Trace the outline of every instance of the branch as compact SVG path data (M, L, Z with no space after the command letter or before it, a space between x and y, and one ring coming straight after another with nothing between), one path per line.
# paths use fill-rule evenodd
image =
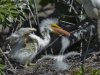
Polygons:
M0 47L0 51L8 63L13 70L14 68L5 54L1 48Z

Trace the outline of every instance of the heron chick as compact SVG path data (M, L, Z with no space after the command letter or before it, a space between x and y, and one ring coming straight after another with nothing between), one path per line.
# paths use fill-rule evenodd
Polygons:
M25 64L26 66L32 62L32 61L38 53L42 51L49 43L51 38L50 39L50 34L48 34L52 32L57 33L62 35L64 34L65 36L65 31L64 33L62 32L61 31L64 31L62 28L57 25L58 21L57 19L45 19L47 20L43 20L39 25L40 32L43 37L44 38L42 38L38 36L34 33L35 29L33 28L22 28L15 32L9 37L6 39L9 39L13 45L12 49L10 53L11 54L11 58L14 59L21 64ZM55 27L56 29L56 30L54 29ZM60 32L59 30L60 29Z

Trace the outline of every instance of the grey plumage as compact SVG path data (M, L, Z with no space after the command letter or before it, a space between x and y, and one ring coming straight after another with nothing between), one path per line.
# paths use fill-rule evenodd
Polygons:
M18 62L22 64L24 64L28 61L29 62L33 61L31 60L34 59L36 55L40 52L48 45L50 41L50 37L49 33L53 31L51 28L51 25L57 23L57 19L45 19L47 20L43 20L39 25L41 34L43 37L43 38L40 37L35 34L34 31L37 31L33 28L22 28L17 31L16 30L13 34L12 32L12 35L7 38L8 41L9 39L12 45L12 49L10 53L12 59L14 59Z

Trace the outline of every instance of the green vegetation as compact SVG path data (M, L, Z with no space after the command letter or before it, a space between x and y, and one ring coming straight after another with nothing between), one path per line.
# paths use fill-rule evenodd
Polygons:
M25 1L21 0L23 1L18 0L12 1L14 0L1 0L0 3L0 25L4 26L3 27L3 28L10 27L14 27L11 25L15 22L18 22L18 24L22 25L22 22L26 20L29 15L29 13L32 14L34 10L32 9L35 9L34 6L35 8L34 4L35 3L31 1L33 0L27 0L30 2Z
M83 67L81 66L80 68L73 71L72 74L73 75L87 75L85 74L92 75L100 75L100 70L96 69L92 67L85 67L83 71Z
M1 0L0 3L0 24L4 26L3 27L9 26L10 23L14 21L13 20L17 17L18 13L17 9L16 8L15 3L10 0Z
M0 64L0 75L3 75L3 71L5 67L5 65Z
M65 2L65 5L62 1L61 3L60 0L0 0L0 25L1 25L0 27L3 27L3 29L12 27L12 29L13 31L14 25L17 25L17 27L15 27L16 28L18 27L19 29L23 23L24 22L28 20L30 22L30 26L32 22L33 24L33 20L35 25L36 24L38 23L38 18L37 13L41 7L45 7L47 4L51 3L53 5L54 2L55 4L55 9L57 9L56 14L54 15L59 14L59 16L56 17L59 17L60 16L60 18L65 17L64 20L66 19L67 21L69 20L72 22L78 23L79 21L79 20L78 18L76 22L77 15L78 17L81 13L77 13L76 15L74 11L69 12L68 10L72 10L71 9L69 6L68 8ZM100 70L96 69L92 67L88 67L80 66L80 68L72 70L71 73L71 75L86 75L84 74L93 75L100 75ZM3 59L2 61L3 55L4 54L0 53L0 75L3 75L4 74L4 70L7 65L5 65ZM69 18L72 17L75 16L75 19L72 19L70 20ZM77 10L80 10L78 12L82 10L84 11L83 9L77 8ZM34 64L34 68L36 68L39 66L35 65ZM59 1L59 3L56 2ZM2 40L1 37L0 39ZM63 1L65 0L61 0ZM75 8L74 10L76 10ZM42 9L41 11L43 11ZM83 13L85 12L81 12ZM70 16L68 15L70 15L72 16ZM68 16L70 17L68 18ZM16 23L18 24L15 24Z

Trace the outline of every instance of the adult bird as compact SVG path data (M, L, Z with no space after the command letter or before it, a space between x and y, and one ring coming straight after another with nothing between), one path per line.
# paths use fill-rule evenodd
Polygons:
M49 43L51 38L50 39L50 34L48 33L53 32L54 32L58 34L62 34L67 35L67 32L65 31L57 25L58 21L57 19L45 19L47 20L43 20L39 25L40 32L43 38L40 37L35 34L34 31L36 29L32 28L22 28L15 32L10 36L11 37L6 38L10 40L12 45L13 45L12 48L11 52L10 53L12 59L14 59L21 64L25 64L26 68L29 63L30 66L30 61L31 63L32 59L34 59L36 55L44 49Z
M75 0L78 2L83 5L83 7L85 11L88 16L89 17L93 19L97 19L97 26L98 40L100 44L100 0Z

